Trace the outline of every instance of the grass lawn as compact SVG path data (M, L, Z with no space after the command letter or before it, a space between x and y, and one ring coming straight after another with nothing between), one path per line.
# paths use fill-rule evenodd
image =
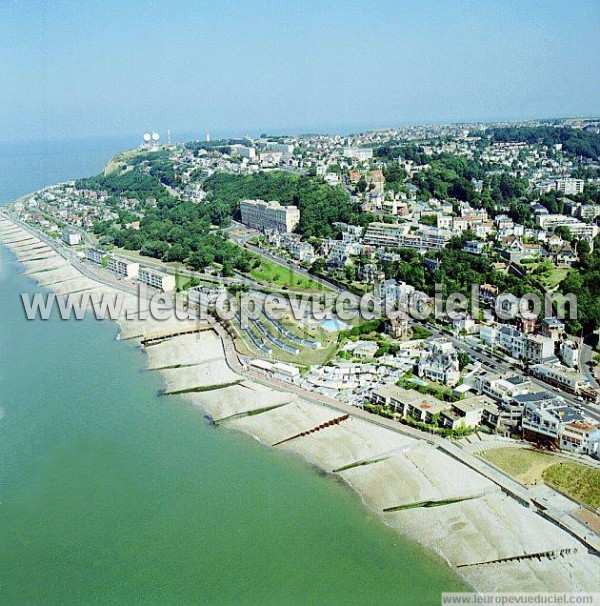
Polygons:
M566 461L562 457L549 453L511 447L493 449L483 452L480 456L505 472L516 480L525 485L531 485L542 480L544 471L548 468L562 461Z
M569 270L568 268L553 268L549 274L541 279L542 283L546 286L546 288L552 289L556 288L561 281L565 278Z
M545 469L542 475L543 479L549 484L554 486L575 500L583 503L595 509L600 508L600 470L591 468L580 464L569 462L561 462L553 465Z
M272 261L262 258L261 259L260 265L250 271L250 276L262 282L280 287L286 287L291 290L322 291L329 290L318 283L309 278L297 273L292 270Z

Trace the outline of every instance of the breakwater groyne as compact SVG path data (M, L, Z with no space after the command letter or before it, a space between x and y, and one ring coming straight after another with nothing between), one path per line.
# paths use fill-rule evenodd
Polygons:
M0 242L13 252L30 278L61 296L80 293L124 294L120 336L143 343L149 371L161 373L165 394L180 394L207 412L217 425L252 435L266 445L298 455L320 469L339 478L359 494L366 506L396 531L437 552L478 591L595 591L599 562L591 535L587 543L555 521L539 514L527 491L476 459L471 460L455 446L388 420L296 388L254 375L243 366L224 328L207 323L200 328L195 314L163 321L136 317L138 302L134 293L109 278L94 274L32 229L0 215Z

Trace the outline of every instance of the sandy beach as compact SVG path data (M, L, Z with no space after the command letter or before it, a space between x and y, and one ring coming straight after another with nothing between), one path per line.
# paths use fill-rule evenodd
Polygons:
M183 393L194 404L203 408L218 425L250 434L265 444L295 454L328 473L338 476L359 494L365 505L394 530L437 552L478 591L596 591L599 558L589 553L582 543L538 513L504 493L496 483L427 442L378 425L309 400L282 389L266 386L231 368L221 338L207 325L202 326L192 315L182 320L127 319L125 311L138 309L134 295L125 295L126 303L120 320L121 338L147 342L144 347L149 372L161 372L166 394ZM86 277L40 239L5 218L0 218L0 242L17 255L26 275L60 295L85 292L116 294L117 290ZM193 329L201 330L192 334L174 334Z

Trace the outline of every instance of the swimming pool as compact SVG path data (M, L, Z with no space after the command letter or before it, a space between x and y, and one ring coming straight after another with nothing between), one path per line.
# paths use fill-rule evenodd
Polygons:
M346 329L350 326L342 321L338 319L327 319L325 320L321 320L319 323L322 328L329 332L340 331Z

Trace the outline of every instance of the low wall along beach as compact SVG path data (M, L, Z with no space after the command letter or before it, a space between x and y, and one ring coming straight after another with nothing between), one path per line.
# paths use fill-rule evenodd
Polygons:
M599 559L578 539L540 515L534 508L508 495L500 485L415 433L407 433L368 419L365 413L318 402L308 394L266 382L248 373L239 363L225 332L218 325L200 324L194 316L161 322L136 318L137 301L132 293L126 293L120 322L122 338L144 342L149 370L162 374L165 394L182 394L207 412L217 425L248 433L270 447L294 453L320 469L344 480L385 524L440 554L475 589L485 591L595 591ZM12 251L23 266L24 272L41 286L61 295L87 292L116 294L118 289L84 274L46 241L8 218L0 217L0 243Z

